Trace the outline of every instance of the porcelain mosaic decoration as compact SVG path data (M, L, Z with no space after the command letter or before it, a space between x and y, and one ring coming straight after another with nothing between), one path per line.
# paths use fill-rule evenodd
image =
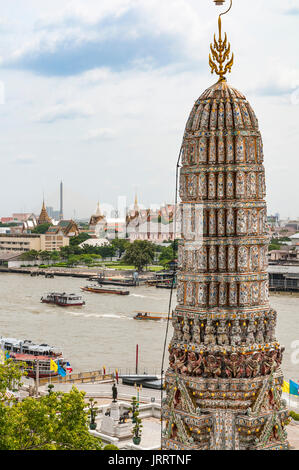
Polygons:
M183 141L180 177L180 194L183 233L179 248L177 306L173 314L174 333L169 348L169 365L165 379L166 397L162 405L163 427L162 448L178 450L256 449L288 449L285 427L288 422L286 404L281 398L283 379L281 368L283 349L276 340L275 332L277 313L269 306L267 265L268 239L266 227L265 180L262 140L256 115L243 94L227 84L223 70L230 71L232 60L222 47L222 54L228 61L228 68L222 67L219 81L204 92L195 103L188 119ZM210 66L217 74L217 52L219 45L215 38ZM221 17L219 17L219 36L221 40ZM226 48L230 47L225 34Z

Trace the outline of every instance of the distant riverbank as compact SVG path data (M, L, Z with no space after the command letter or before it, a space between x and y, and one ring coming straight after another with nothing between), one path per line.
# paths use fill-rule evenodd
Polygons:
M271 297L278 296L284 296L299 297L299 292L285 291L285 290L283 291L270 291L270 295Z
M132 278L133 270L120 269L119 266L117 269L111 268L77 268L62 268L54 267L44 268L32 267L12 268L0 267L0 272L2 273L25 274L29 275L34 274L41 275L52 274L55 276L62 276L84 278L89 278L93 276L97 276L99 273L103 273L107 277ZM144 280L153 277L153 271L146 271L139 274L139 278Z

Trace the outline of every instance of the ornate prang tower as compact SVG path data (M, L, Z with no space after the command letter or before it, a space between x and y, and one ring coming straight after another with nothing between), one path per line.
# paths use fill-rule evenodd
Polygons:
M205 91L195 103L186 125L182 149L182 166L180 172L180 191L182 218L182 239L179 246L178 265L178 304L173 314L174 335L169 346L170 355L165 380L166 397L163 401L162 412L163 425L162 448L182 450L259 449L288 449L285 427L288 421L287 405L281 398L283 378L280 368L283 350L275 337L276 313L269 305L267 264L268 242L266 223L265 183L262 141L256 116L243 94L228 85L225 78L233 63L227 36L222 37L220 14L218 23L219 38L214 37L209 62L212 69L219 77L219 81Z

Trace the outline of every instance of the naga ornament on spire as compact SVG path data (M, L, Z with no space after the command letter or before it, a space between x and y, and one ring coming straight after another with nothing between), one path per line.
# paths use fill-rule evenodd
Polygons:
M231 72L231 70L234 60L234 56L233 52L230 58L230 44L227 40L227 35L225 32L224 41L222 38L222 29L221 16L225 14L230 10L232 5L232 0L230 7L226 12L219 15L218 23L219 37L217 42L215 33L214 35L214 44L210 46L211 54L209 54L209 64L211 68L211 73L215 73L221 78L218 80L222 81L225 80L225 76L227 72Z

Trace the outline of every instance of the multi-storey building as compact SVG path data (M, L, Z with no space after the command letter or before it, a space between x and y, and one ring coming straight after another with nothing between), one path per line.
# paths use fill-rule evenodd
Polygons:
M60 232L53 234L0 234L0 252L17 252L19 253L33 250L38 251L53 251L58 250L64 246L69 246L69 237L65 236L62 232Z

